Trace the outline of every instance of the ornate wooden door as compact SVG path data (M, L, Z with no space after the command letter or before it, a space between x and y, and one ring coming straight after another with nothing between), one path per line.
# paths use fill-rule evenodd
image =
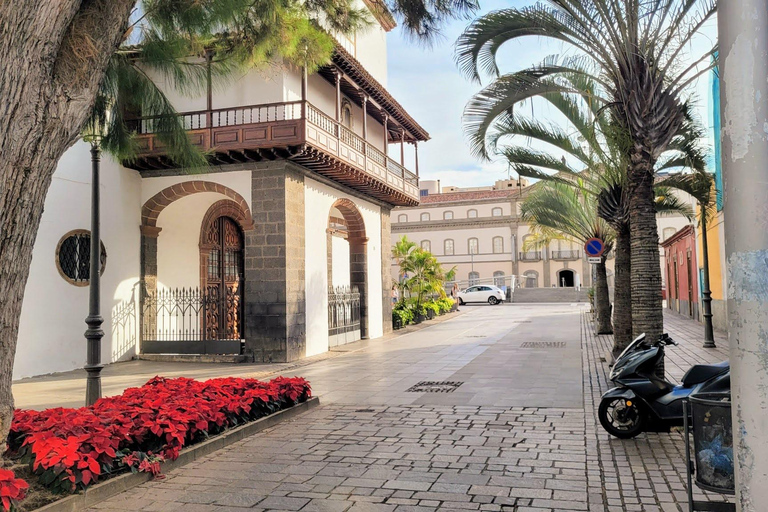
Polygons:
M205 303L204 327L206 339L237 340L242 339L243 250L244 244L243 234L236 222L228 217L222 216L213 220L208 226L201 249L204 263L203 284Z

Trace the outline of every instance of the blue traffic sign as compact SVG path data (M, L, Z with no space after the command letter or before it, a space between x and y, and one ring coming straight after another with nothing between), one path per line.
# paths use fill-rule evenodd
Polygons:
M595 257L600 257L603 253L605 248L604 243L601 239L596 238L592 238L586 241L584 248L588 256Z

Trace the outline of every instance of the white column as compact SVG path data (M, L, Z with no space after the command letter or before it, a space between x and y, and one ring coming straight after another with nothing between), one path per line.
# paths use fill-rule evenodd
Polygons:
M768 389L768 268L768 229L765 223L768 200L768 75L768 0L721 1L718 6L718 16L721 88L722 158L724 181L725 250L728 273L727 299L733 409L734 456L736 472L737 511L745 512L762 512L768 503Z

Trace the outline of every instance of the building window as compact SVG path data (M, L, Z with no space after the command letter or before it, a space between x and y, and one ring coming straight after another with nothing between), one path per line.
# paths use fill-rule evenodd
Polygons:
M430 214L428 213L422 213L420 216L420 220L423 222L430 221Z
M524 278L524 284L525 288L538 288L538 272L531 270L525 272L523 276Z
M475 209L469 209L467 213L467 218L477 218L478 214L477 210Z
M505 286L505 273L502 271L495 271L493 275L494 279L494 286L501 288Z
M425 197L429 195L429 193L428 189L421 189L420 192L420 197Z
M342 100L341 111L341 121L342 125L351 130L353 129L353 118L352 107L350 101L345 98Z
M421 249L428 252L431 252L431 242L428 240L424 240L420 242Z
M478 254L479 248L478 238L470 238L468 241L468 250L469 254Z
M398 217L398 222L404 223L408 221L408 218L406 214L400 214Z
M451 220L455 217L454 216L452 211L445 211L443 214L444 221L445 220Z
M454 255L454 241L451 239L446 239L444 242L444 255Z
M663 237L662 241L665 241L676 233L678 231L674 228L670 227L666 228L664 228L663 233Z
M498 217L502 216L502 208L498 207L496 207L492 209L492 216L494 217Z
M85 286L89 284L90 274L90 232L86 230L75 230L66 234L58 243L55 256L57 268L61 276L68 282L77 286ZM100 273L103 275L105 269L107 254L103 243L101 243L101 254L100 258L101 266Z
M504 250L503 237L494 237L493 240L493 253L503 253Z
M468 285L471 286L477 285L480 277L478 272L470 272L468 276Z

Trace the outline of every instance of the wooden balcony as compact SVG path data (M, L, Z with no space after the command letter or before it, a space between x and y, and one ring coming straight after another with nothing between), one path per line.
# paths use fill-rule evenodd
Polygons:
M238 164L268 160L289 159L319 174L395 206L413 206L419 203L418 177L368 142L307 102L297 101L204 111L188 112L179 114L193 144L205 152L211 165ZM156 118L140 118L131 121L132 128L136 131L139 149L136 159L122 163L127 167L141 171L171 169L179 167L167 155L166 147L156 133L163 120Z

